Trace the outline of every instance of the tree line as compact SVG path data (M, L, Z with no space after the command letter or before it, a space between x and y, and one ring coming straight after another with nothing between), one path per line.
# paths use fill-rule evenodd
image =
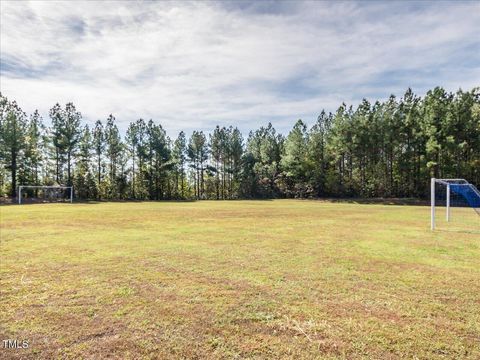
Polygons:
M343 104L333 113L321 112L311 129L300 119L286 136L278 133L270 123L250 132L245 139L238 127L216 127L209 133L194 131L189 137L182 131L172 140L161 125L141 118L131 123L123 137L113 115L90 126L82 123L82 116L73 103L62 106L56 103L49 111L49 127L36 110L29 117L17 103L0 94L0 196L16 197L19 185L74 185L76 198L104 200L223 199L297 197L426 197L429 177L450 178L465 178L480 185L480 88L451 93L438 86L421 98L408 89L400 99L392 95L387 101L371 103L364 99L356 108Z

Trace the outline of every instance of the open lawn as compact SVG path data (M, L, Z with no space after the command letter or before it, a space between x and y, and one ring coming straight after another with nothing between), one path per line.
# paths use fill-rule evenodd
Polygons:
M218 359L223 358L275 359L360 358L370 359L409 358L431 359L440 358L480 358L480 218L471 209L453 209L453 224L439 223L439 232L429 232L429 207L322 202L318 201L275 200L271 201L232 201L54 204L1 207L1 250L0 339L29 340L28 349L0 349L0 358L44 359L49 358L117 358L121 359L178 358Z

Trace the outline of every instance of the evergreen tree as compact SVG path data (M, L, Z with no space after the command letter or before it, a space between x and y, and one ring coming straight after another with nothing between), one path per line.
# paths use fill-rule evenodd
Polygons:
M135 178L136 170L136 160L137 150L139 139L138 141L137 127L136 123L131 123L128 128L126 134L126 139L127 149L129 153L131 160L132 165L131 174L131 196L134 200L136 197L135 189L136 185L136 176Z
M247 142L247 153L253 157L253 174L255 174L255 194L251 194L255 197L274 197L280 195L280 191L277 185L277 181L280 175L280 163L283 151L284 143L284 139L282 135L278 135L270 122L267 127L262 127L254 132L250 132ZM248 161L244 164L249 165L252 163ZM252 183L249 179L247 182ZM248 169L246 172L249 173Z
M91 171L91 161L93 150L93 146L92 136L88 125L85 125L81 132L77 157L75 177L75 184L74 182L76 196L85 199L93 199L97 198L97 189L95 183L94 177Z
M226 177L225 176L225 137L225 129L218 126L214 130L212 134L210 134L210 152L212 160L212 167L215 173L215 188L216 200L220 199L220 173L222 169L222 180ZM225 188L225 182L223 180L222 182L222 198L224 198ZM222 160L224 161L221 170L220 166Z
M115 123L115 118L111 113L107 119L106 125L104 130L105 144L105 151L108 163L109 171L108 183L109 185L108 197L114 199L119 197L117 173L119 162L123 148L119 131L117 126Z
M77 111L73 103L67 103L65 107L65 111L64 113L65 117L61 131L63 135L63 139L65 147L67 160L67 184L72 186L72 160L74 155L77 148L78 143L80 139L81 119L81 113Z
M28 170L28 183L34 185L40 185L40 175L44 153L44 144L43 133L45 128L38 110L37 110L31 115L26 134L25 143L26 149L25 153L27 172Z
M241 176L242 162L244 149L243 140L243 136L238 128L233 128L229 133L230 133L228 150L230 155L231 163L230 171L232 176L231 179L230 194L230 198L236 197L235 198L239 197L240 186L241 180Z
M27 124L26 115L16 103L17 102L10 102L0 94L1 117L0 130L0 147L2 155L1 158L5 165L6 169L10 171L10 196L15 197L17 193L17 178L19 167L21 163L25 148L26 147L25 140L27 129Z
M187 148L185 132L181 131L178 136L174 143L172 153L172 157L175 165L174 169L175 177L175 197L178 198L178 189L180 186L180 194L181 198L185 198L185 168Z
M169 172L173 164L170 160L169 140L163 128L159 125L155 125L151 119L147 125L146 134L147 138L146 145L146 157L148 161L148 182L149 198L157 200L171 197L169 183Z
M326 187L326 180L330 169L329 166L329 155L327 150L328 136L330 132L332 119L333 115L331 113L327 115L325 111L322 111L318 117L316 123L309 132L308 140L308 149L307 153L308 161L312 169L310 176L311 185L316 196L323 196L328 194Z
M101 189L102 179L102 161L104 153L105 147L105 137L104 133L103 126L100 120L97 121L93 130L92 128L93 148L96 161L96 188L97 198L100 199L102 193Z
M281 160L281 164L283 169L284 183L283 191L287 196L301 197L305 197L312 193L307 180L311 173L308 158L308 142L309 142L306 124L302 120L298 120L291 131L288 135L285 141L285 151Z
M188 148L188 156L191 162L191 167L193 168L194 172L195 197L198 199L203 198L205 193L205 171L206 169L205 164L208 158L208 145L205 134L201 131L194 131L189 141Z
M57 103L50 109L49 114L52 122L51 135L53 146L55 166L55 179L57 184L60 184L63 179L63 166L65 159L65 155L66 147L65 140L63 135L64 121L65 116L64 115L61 106Z

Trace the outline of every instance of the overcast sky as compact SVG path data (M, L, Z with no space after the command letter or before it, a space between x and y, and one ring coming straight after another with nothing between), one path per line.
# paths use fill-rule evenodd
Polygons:
M467 90L480 85L480 2L379 1L361 2L231 2L77 2L15 2L1 1L1 92L29 113L38 108L46 118L53 104L73 101L89 123L114 113L122 130L132 121L140 117L157 121L173 136L180 130L211 129L217 124L238 126L244 132L270 122L285 134L299 117L312 124L321 110L333 111L343 102L356 105L364 96L370 100L387 98L391 93L401 96L408 86L421 95L434 86L442 86L451 92L461 88Z

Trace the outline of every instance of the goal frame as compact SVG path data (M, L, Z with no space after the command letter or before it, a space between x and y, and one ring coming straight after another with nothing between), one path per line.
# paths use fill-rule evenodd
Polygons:
M73 203L73 197L74 187L72 186L47 186L27 185L21 185L20 187L19 185L18 198L18 204L21 205L22 203L22 190L25 189L70 189L70 203Z
M441 184L446 186L446 221L449 222L450 220L450 203L451 197L450 184L454 182L458 184L458 183L467 185L470 183L464 179L443 179L431 178L431 231L435 230L435 218L436 212L435 208L436 204L435 197L435 191L436 191L435 187L437 183Z

